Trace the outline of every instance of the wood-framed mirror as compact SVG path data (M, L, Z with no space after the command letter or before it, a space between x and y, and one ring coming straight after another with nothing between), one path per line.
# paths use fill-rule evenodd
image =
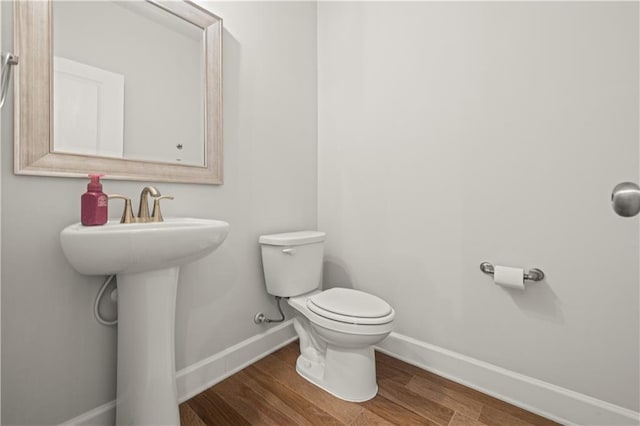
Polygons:
M82 2L33 1L15 0L14 5L14 49L19 62L15 69L14 94L14 173L22 175L85 177L89 173L103 173L107 179L214 184L221 184L223 179L222 148L222 19L190 1ZM121 44L113 46L95 45L93 39L121 40ZM133 34L127 34L125 22L132 26ZM88 7L102 8L97 12Z

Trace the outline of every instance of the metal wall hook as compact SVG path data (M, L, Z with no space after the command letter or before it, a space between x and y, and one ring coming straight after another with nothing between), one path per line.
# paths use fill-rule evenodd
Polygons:
M0 108L2 108L5 102L9 87L12 66L18 65L18 57L10 53L7 53L0 55L1 61L0 86Z
M524 280L535 281L540 281L544 279L545 275L543 271L537 268L531 268L528 272L524 273ZM487 262L480 263L480 270L484 273L490 275L494 275L494 267L491 263Z

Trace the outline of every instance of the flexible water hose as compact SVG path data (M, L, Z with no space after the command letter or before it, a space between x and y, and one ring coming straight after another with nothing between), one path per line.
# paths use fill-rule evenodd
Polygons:
M101 315L99 311L99 304L106 289L109 284L113 279L116 275L110 275L105 281L99 291L95 300L94 305L94 316L99 323L106 326L112 326L116 325L118 321L117 319L110 321L104 319Z
M281 318L277 319L271 319L266 317L264 313L258 312L254 317L254 321L256 324L267 323L279 323L285 321L285 316L280 304L282 297L278 296L274 296L277 302L277 307L280 314Z
M278 296L275 296L277 303L277 307L281 317L278 319L271 319L265 318L264 322L271 323L277 323L282 322L285 320L285 316L280 304L282 298Z

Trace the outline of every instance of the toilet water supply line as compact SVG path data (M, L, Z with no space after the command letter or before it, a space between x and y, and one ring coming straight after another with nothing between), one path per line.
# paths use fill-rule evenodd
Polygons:
M108 277L102 285L96 297L94 304L94 316L99 323L106 326L112 326L116 325L118 321L117 319L110 321L104 319L101 315L99 311L99 305L105 291L110 282L112 281L116 274L108 276ZM118 290L114 289L111 295L112 300L116 300L113 293Z
M278 310L280 314L281 318L275 319L266 318L265 314L259 311L254 317L254 321L256 324L267 323L279 323L285 321L285 316L280 304L282 297L278 296L275 296L276 301Z

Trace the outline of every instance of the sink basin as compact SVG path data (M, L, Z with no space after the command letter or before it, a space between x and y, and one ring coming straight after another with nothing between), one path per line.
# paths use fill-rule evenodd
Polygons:
M131 224L109 223L103 226L85 227L78 223L61 230L61 244L68 261L78 272L88 275L117 274L118 300L117 389L116 410L116 425L180 425L175 374L175 305L180 266L199 259L214 251L226 239L230 225L223 221L187 218L167 218L164 222Z
M230 225L224 221L188 218L166 218L164 222L124 224L110 222L103 226L83 226L79 223L67 227L61 233L61 244L65 255L70 263L78 272L88 275L104 275L126 273L136 273L179 266L200 259L215 250L226 238Z

